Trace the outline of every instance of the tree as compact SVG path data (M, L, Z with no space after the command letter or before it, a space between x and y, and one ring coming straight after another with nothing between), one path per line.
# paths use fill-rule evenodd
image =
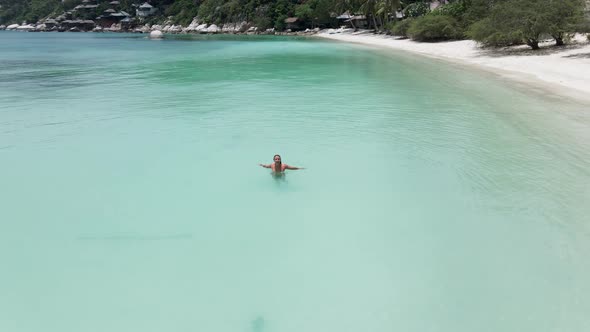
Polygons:
M539 42L542 34L548 31L548 10L543 1L531 0L510 0L496 4L493 6L488 17L472 25L468 32L468 36L485 45L496 46L500 46L509 45L520 42L524 42L533 49L539 49Z
M583 21L584 9L584 2L581 0L545 0L545 9L547 12L548 25L547 29L549 34L556 40L556 46L560 46L564 45L564 40L571 38L579 24Z

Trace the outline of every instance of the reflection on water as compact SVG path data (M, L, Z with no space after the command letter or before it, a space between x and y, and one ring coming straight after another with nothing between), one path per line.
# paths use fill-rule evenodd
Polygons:
M284 172L271 172L271 175L275 181L280 182L286 182L286 173Z

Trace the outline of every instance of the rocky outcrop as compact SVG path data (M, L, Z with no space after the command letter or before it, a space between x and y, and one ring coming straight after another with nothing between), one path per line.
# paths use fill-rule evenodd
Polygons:
M113 23L110 27L104 28L103 31L114 32L121 32L122 30L122 25L119 23Z
M241 33L246 32L249 27L250 27L248 23L246 22L242 22L238 23L230 23L224 24L222 28L222 32L227 33Z
M36 27L33 25L27 24L16 27L16 30L21 31L30 31L35 30Z
M202 24L198 25L195 29L196 32L201 33L206 33L207 28L207 24Z
M308 29L304 32L283 32L277 31L273 28L262 30L245 21L241 22L234 22L226 23L222 25L210 24L200 21L196 16L187 27L173 24L172 17L160 24L151 25L147 24L137 26L133 24L114 23L108 27L104 27L103 22L96 23L92 20L66 19L67 15L64 14L54 18L48 18L41 20L35 24L22 23L22 25L16 24L12 24L8 26L0 26L0 30L39 31L64 31L101 32L105 31L114 32L125 32L148 33L155 31L164 34L198 33L201 34L216 34L220 33L231 34L246 34L250 35L265 34L293 35L310 34L320 31L318 29L310 30Z
M218 33L222 31L217 25L213 24L209 26L206 30L206 32L211 33Z
M146 24L147 25L141 26L143 27L138 27L134 29L134 32L139 33L148 33L152 30L150 26Z
M182 32L187 33L197 32L196 31L196 30L199 25L199 20L196 18L194 18L190 24L185 28L184 28Z

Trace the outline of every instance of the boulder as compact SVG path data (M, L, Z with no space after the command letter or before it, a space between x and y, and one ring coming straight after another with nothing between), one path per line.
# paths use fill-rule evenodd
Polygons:
M151 39L162 39L164 35L163 35L162 31L158 30L155 30L150 32L149 37Z
M207 24L201 24L199 25L195 28L195 30L196 32L203 33L207 32Z
M237 23L235 27L235 31L238 32L246 32L250 27L248 23L246 22L240 22L242 23Z
M148 33L152 30L151 29L148 25L146 25L140 28L136 28L135 31L138 32L144 33Z
M110 31L117 32L121 31L122 27L120 23L119 24L115 23L114 22L108 30Z
M169 27L167 31L170 33L178 33L182 32L183 29L181 25L173 25Z
M23 31L30 31L35 30L35 26L28 24L24 25L22 25L17 27L16 30Z
M221 32L221 30L217 25L213 24L211 25L205 30L209 33L217 33Z
M228 23L223 25L222 24L221 30L222 32L227 33L232 33L236 32L236 24L232 23Z
M0 25L0 30L5 30L6 28L6 26L4 25Z
M199 26L199 22L197 18L194 18L190 24L182 31L185 32L193 32L197 30L195 29Z

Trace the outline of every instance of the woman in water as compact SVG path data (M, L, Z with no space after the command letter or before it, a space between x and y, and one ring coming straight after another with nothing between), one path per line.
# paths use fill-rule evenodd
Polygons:
M281 156L277 154L273 157L274 161L274 163L270 164L258 164L261 166L265 168L271 168L274 175L275 174L283 174L285 170L289 169L290 170L294 170L305 169L301 167L296 167L285 164L283 164L281 160Z

